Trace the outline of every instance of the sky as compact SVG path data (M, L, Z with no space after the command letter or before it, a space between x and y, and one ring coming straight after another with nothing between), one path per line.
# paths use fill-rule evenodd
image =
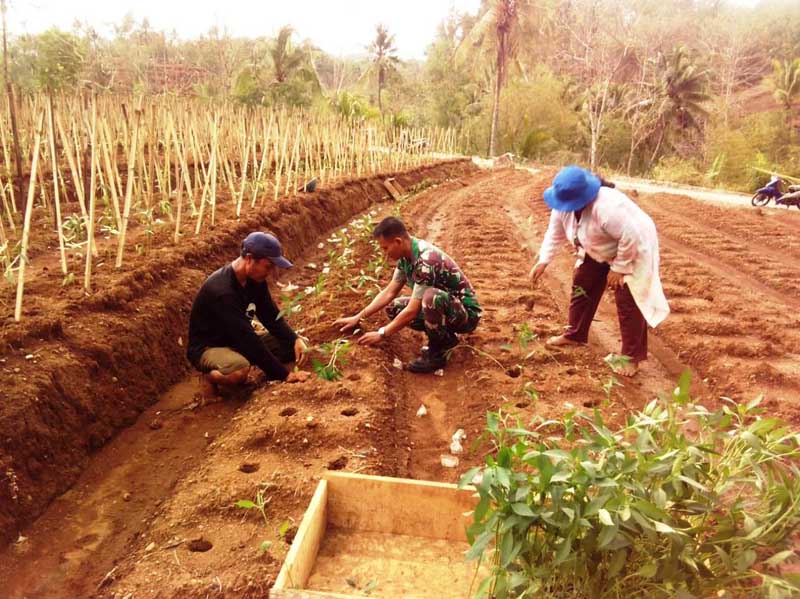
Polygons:
M103 35L111 35L110 23L120 23L128 12L138 21L146 16L153 30L176 31L180 38L195 38L215 25L238 37L273 36L282 25L290 24L294 27L300 40L309 39L326 52L336 55L360 54L365 52L365 46L374 38L376 25L383 22L394 36L398 56L403 59L424 59L426 47L433 41L438 24L453 10L475 14L481 0L231 0L54 0L8 0L8 26L11 33L37 33L54 26L69 30L76 19L89 23Z

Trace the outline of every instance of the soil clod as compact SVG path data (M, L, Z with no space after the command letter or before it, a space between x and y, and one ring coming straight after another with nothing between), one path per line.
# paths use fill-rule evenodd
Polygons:
M196 539L189 541L188 546L189 551L194 552L206 552L210 550L213 546L213 544L205 538L201 537Z
M350 417L354 416L358 413L358 409L353 407L349 407L341 411L341 414L344 416Z
M348 458L345 456L339 456L339 457L329 462L327 466L328 470L342 470L347 466L348 462Z

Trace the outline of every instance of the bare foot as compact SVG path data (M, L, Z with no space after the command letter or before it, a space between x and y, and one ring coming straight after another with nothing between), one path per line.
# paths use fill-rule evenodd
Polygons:
M200 397L204 402L208 402L218 398L218 388L213 380L214 376L213 373L222 374L217 371L212 371L212 373L205 373L200 376Z
M632 377L637 374L638 370L638 363L632 361L628 361L621 364L611 366L612 370L614 373L624 377Z
M557 347L573 345L582 345L582 343L572 340L562 335L550 337L546 342L545 345L549 347Z

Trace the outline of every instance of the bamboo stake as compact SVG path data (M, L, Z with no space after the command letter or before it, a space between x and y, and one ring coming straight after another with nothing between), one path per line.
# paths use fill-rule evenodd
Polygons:
M10 180L7 184L2 182L2 180L0 177L0 191L2 191L2 198L3 206L7 216L9 226L12 232L16 233L16 226L14 220L12 210L13 202L11 208L9 205L6 193L6 186L8 186L9 190L13 190L13 185Z
M116 169L112 166L109 149L110 144L106 130L105 122L103 121L100 128L100 133L101 137L100 144L102 148L103 159L107 177L107 185L110 189L113 209L114 210L115 224L118 231L121 224L121 216L119 202L119 197L117 192L116 175Z
M68 274L63 230L59 192L59 175L57 165L57 159L55 147L55 140L54 123L52 105L52 95L48 99L47 110L48 136L51 158L51 166L54 190L54 202L61 263L61 268L64 275Z
M90 178L89 209L89 219L87 229L87 248L94 248L95 217L96 195L96 165L99 158L97 154L97 116L96 103L93 97L91 112L91 133ZM93 252L87 250L84 277L84 288L86 292L91 292L92 260Z
M12 168L10 158L10 154L7 143L4 127L0 127L0 138L2 142L6 171L9 175L9 191L11 199L13 213L17 213L15 193L13 182L11 180ZM13 220L10 220L11 225L15 230Z
M177 244L180 238L180 227L182 214L183 198L183 192L184 188L182 184L178 184L177 189L177 208L175 222L174 243Z
M43 126L44 114L40 112L37 122L34 137L34 143L33 156L29 184L27 202L25 208L20 254L19 258L20 262L17 275L17 286L14 318L17 323L21 320L25 272L25 268L28 261L27 250L28 252L31 219L35 189L36 173L38 165L39 150L42 127Z
M133 189L137 150L137 140L140 111L140 107L134 111L131 139L130 151L128 157L128 167L125 197L122 218L122 223L119 234L118 248L115 265L115 268L121 268L123 261L124 246L131 205L131 201Z
M66 156L71 173L82 216L85 220L87 217L83 189L83 183L79 174L70 144L66 135L58 112L54 112L56 124L62 144L63 151Z

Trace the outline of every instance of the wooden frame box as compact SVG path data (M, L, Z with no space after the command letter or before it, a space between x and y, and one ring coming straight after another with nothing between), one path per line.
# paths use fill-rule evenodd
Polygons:
M460 489L451 484L333 472L328 472L317 487L270 595L270 599L344 599L367 596L377 599L448 598L465 598L476 579L477 562L464 562L464 552L469 548L464 530L471 522L476 500L473 491Z

